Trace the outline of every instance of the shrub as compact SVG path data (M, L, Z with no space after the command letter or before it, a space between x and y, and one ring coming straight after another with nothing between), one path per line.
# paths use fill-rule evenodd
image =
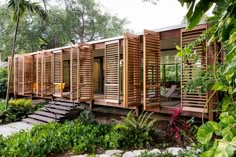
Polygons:
M0 68L0 97L5 97L7 88L7 68Z
M166 152L158 153L153 153L148 151L144 151L143 153L142 151L140 157L173 157L175 156L171 154Z
M113 136L112 132L112 126L107 124L99 124L85 125L78 122L67 122L63 124L55 123L51 123L44 125L38 125L33 127L31 131L27 132L25 131L18 133L14 134L9 137L0 139L0 154L2 156L33 156L38 157L45 156L48 154L52 154L66 151L71 150L76 153L93 152L98 148L111 149L115 148L116 145L110 144L110 140Z
M23 99L12 99L9 101L9 105L7 109L5 109L5 103L5 102L1 104L1 108L4 108L4 110L1 111L0 115L0 119L2 123L10 122L14 121L18 121L26 117L30 114L34 112L34 111L38 109L38 106L32 106L32 101L31 99L27 99L21 98Z
M95 122L95 116L94 115L91 111L85 110L80 113L80 117L79 118L81 123L84 124L94 124Z
M138 118L136 118L134 112L132 111L128 113L126 117L123 117L122 122L116 125L114 128L115 129L121 134L120 138L120 146L123 147L128 148L132 147L136 148L140 147L149 146L152 144L153 144L155 136L157 136L155 129L153 127L154 123L157 121L156 119L150 120L150 115L151 117L152 113L148 114L146 111L146 113L142 113Z
M170 136L175 140L178 142L181 142L183 144L194 143L195 141L195 135L197 130L197 126L194 125L194 118L189 119L191 120L186 120L180 117L182 110L182 108L177 108L173 110L173 114L172 114L169 122L170 128Z

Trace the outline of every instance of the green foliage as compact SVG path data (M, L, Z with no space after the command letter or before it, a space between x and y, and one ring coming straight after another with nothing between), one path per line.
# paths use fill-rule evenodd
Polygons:
M96 123L95 118L95 116L91 111L85 110L81 112L79 118L80 122L83 124L92 124Z
M123 147L128 148L132 147L136 148L141 147L148 146L152 144L153 144L154 140L158 135L158 134L154 129L153 127L155 122L157 121L156 119L152 119L152 121L150 118L153 113L148 114L148 112L143 113L137 118L135 117L135 113L132 111L130 111L127 115L126 117L123 117L122 122L118 124L113 128L119 131L118 132L121 134L120 145Z
M188 8L188 12L186 16L188 24L188 29L192 29L200 20L204 13L208 11L213 6L213 15L208 21L211 25L207 32L204 33L196 43L204 40L208 40L208 45L217 38L223 45L219 53L214 54L215 60L222 51L223 47L227 54L226 59L223 65L219 66L214 61L213 66L211 71L200 78L198 78L198 85L193 85L198 87L204 86L204 83L210 80L204 88L204 92L208 89L212 89L214 92L212 93L218 92L224 95L221 104L221 113L219 117L219 122L210 121L202 125L199 129L197 134L197 138L203 149L202 157L219 156L235 156L236 152L236 144L235 128L236 124L235 93L236 92L235 87L236 51L236 45L235 47L236 37L236 18L235 14L236 10L236 0L221 0L217 1L213 0L201 0L197 1L193 0L179 0L182 4L187 3ZM179 55L183 57L187 54L182 50ZM189 48L191 49L194 44L190 44ZM190 90L191 86L188 87Z
M9 105L7 109L5 109L5 107L6 105L4 101L1 105L2 111L1 109L0 117L1 123L11 122L13 121L17 121L21 120L21 119L26 117L30 114L34 112L34 111L38 109L38 106L32 106L32 101L31 99L27 99L21 98L23 99L12 99L9 101Z
M73 150L74 153L83 153L87 152L92 153L98 148L109 149L113 149L119 147L112 144L110 144L112 140L114 134L112 134L113 130L111 125L104 124L88 125L84 125L79 122L67 122L63 124L55 123L51 123L44 125L38 125L33 127L31 131L27 132L22 132L14 134L12 136L5 138L0 138L0 145L2 148L0 151L1 156L33 156L38 157L45 156L48 154L63 152L69 150Z
M71 40L78 41L87 41L96 40L119 35L122 35L125 30L124 28L128 20L119 18L118 17L107 12L101 11L101 6L96 2L92 0L65 0L66 4L65 8L53 6L47 9L47 20L43 21L39 16L32 14L25 13L23 17L21 17L17 39L16 53L27 53L37 51L41 49L47 49L64 46L70 44ZM0 47L3 48L3 57L4 59L8 56L11 51L12 45L12 32L14 32L15 25L14 21L11 20L13 15L11 11L9 11L5 5L0 6L0 37Z
M142 151L140 157L174 157L174 155L171 155L173 154L167 152L165 153L166 152L157 153L153 153L148 151L144 151L143 153Z
M0 68L0 97L5 97L7 88L7 68Z

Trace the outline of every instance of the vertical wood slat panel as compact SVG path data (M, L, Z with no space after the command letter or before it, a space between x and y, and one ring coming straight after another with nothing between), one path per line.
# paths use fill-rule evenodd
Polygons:
M80 102L87 101L91 101L94 99L93 88L93 61L94 57L93 53L93 49L92 45L87 44L83 44L78 46L78 55L77 53L78 60L77 58L78 69L77 73L78 77L78 93L77 91L78 97L78 101Z
M62 53L61 51L59 52L54 53L54 62L53 60L54 66L54 79L55 87L54 92L55 96L61 96L62 91L61 90L61 83L63 83L62 80Z
M14 96L15 98L18 93L18 67L17 69L18 65L18 60L16 56L14 59Z
M33 92L33 86L32 88L33 82L33 55L26 55L28 56L24 56L24 93L27 94L32 94Z
M52 94L53 94L52 91L53 84L52 83L52 70L53 72L52 67L52 53L50 52L45 52L43 56L43 81L44 79L43 83L44 85L43 90L43 94L44 96L48 96Z
M125 36L124 40L125 60L124 64L125 66L125 78L124 76L125 80L125 99L124 97L126 107L139 106L141 103L141 55L140 44L140 40L139 36L131 35L133 34L126 33Z
M37 95L37 54L34 54L33 57L33 84L32 93L35 95Z
M155 106L160 107L160 33L147 30L144 30L143 43L143 51L144 49L143 58L143 78L144 80L143 85L143 89L144 95L143 93L144 100L143 102L144 106L144 110L145 110L150 106Z
M23 95L23 83L24 79L23 76L24 78L23 73L23 56L19 56L18 58L17 56L17 74L18 72L17 78L18 90L17 90L19 95Z
M206 71L207 69L207 56L206 41L204 41L192 49L194 53L196 53L199 57L198 61L195 63L191 63L192 61L190 58L187 63L182 61L181 68L181 104L183 108L183 110L190 111L203 112L204 107L206 102L208 98L208 94L206 93L201 93L197 90L191 93L184 93L183 89L185 85L188 81L193 79L196 78L198 73L202 71ZM189 31L187 31L184 29L181 30L181 42L182 48L193 42L198 38L199 38L202 33L206 28L207 27L200 27L202 28L197 28L193 30ZM208 112L208 106L204 111L204 112Z
M42 62L42 52L39 52L36 56L36 92L37 90L36 94L38 97L42 97L42 84L43 86L42 71L43 71L42 66L43 65Z
M70 58L70 70L71 68L70 77L71 81L70 82L71 86L70 84L70 93L71 91L70 99L73 100L77 100L77 85L78 87L77 83L78 77L77 72L77 68L78 64L77 59L78 48L76 47L71 47Z
M106 102L117 103L119 103L120 99L119 82L119 64L120 56L119 47L120 45L118 40L114 41L105 43L105 83L104 94L104 98Z

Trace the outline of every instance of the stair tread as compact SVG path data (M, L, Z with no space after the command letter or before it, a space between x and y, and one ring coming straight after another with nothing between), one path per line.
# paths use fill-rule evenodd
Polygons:
M44 105L48 107L48 108L52 108L65 110L69 111L73 109L72 107L68 106L62 106L57 104L53 105L55 104L51 104L47 105Z
M51 104L58 104L63 106L67 106L74 107L73 103L67 102L56 101L52 101L48 103Z
M47 122L57 121L54 119L56 118L51 118L39 115L33 114L28 116L30 118L31 118L42 121Z
M34 124L45 124L45 122L44 122L30 118L25 118L23 119L22 120L22 121L27 123Z
M56 109L48 108L42 108L41 111L46 111L55 113L59 114L63 114L64 116L64 114L68 113L68 111Z
M56 117L54 113L52 113L44 111L36 111L35 114L49 117L54 118L60 119L60 118L64 117L64 116L60 114L56 114Z

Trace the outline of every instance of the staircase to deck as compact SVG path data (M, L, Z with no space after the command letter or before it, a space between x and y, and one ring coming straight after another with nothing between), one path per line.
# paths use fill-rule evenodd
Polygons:
M71 111L75 110L76 109L76 105L75 107L74 103L59 101L52 101L50 102L38 111L37 111L33 114L29 115L28 118L26 118L22 119L22 121L27 123L34 124L38 124L61 121L67 117Z

